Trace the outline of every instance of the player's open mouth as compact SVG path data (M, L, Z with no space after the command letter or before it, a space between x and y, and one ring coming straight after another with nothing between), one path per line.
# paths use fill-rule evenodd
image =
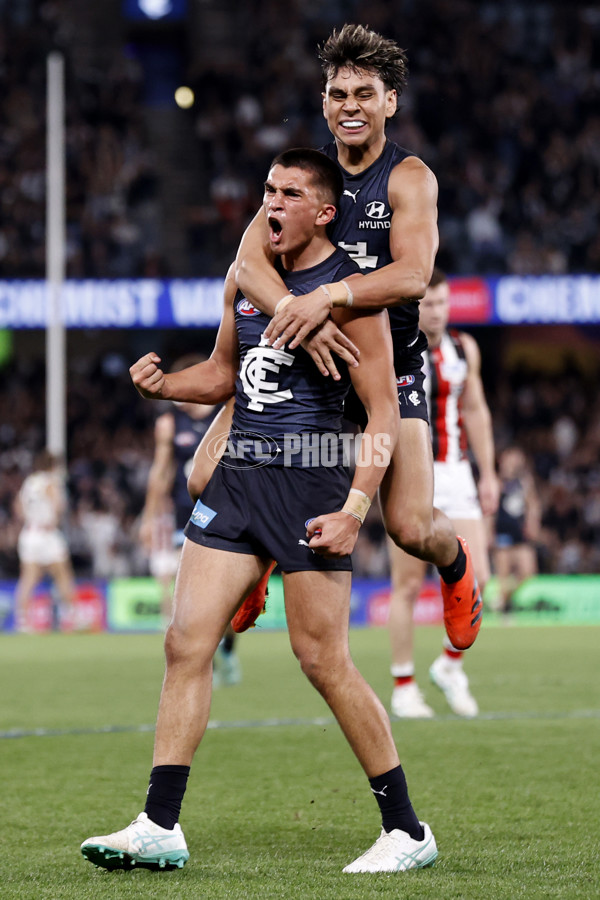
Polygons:
M269 238L271 243L277 243L280 241L282 232L282 223L278 219L273 216L268 216L269 234Z
M356 132L363 128L367 123L363 120L342 120L340 123L341 128L350 133Z

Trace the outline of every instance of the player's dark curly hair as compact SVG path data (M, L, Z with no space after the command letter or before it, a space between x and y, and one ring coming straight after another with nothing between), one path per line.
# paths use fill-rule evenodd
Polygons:
M298 168L311 173L313 182L320 190L326 193L333 204L338 207L343 188L343 178L337 164L322 152L311 148L292 148L281 153L275 157L270 165L270 169L276 165L280 165L285 168Z
M318 57L321 62L324 83L336 75L340 68L347 67L354 71L365 70L376 73L381 79L388 90L396 90L399 97L408 80L408 61L405 53L393 40L385 38L376 32L358 24L345 24L340 30L334 30L324 43L318 47Z

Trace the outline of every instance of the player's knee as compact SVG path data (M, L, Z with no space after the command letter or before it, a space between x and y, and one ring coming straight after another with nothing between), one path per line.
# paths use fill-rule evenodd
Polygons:
M388 528L388 534L397 546L409 554L419 556L426 549L427 543L431 535L431 523L426 522L417 516L398 519L389 523Z
M182 659L185 654L185 649L186 643L179 629L178 630L171 623L166 630L164 641L164 649L167 666L176 664Z
M314 641L304 640L292 640L292 650L300 665L302 672L312 681L320 669L320 662L322 655L318 643Z
M394 584L392 589L391 602L394 604L404 605L405 604L414 604L420 593L422 585L422 577L410 575L403 578L398 584Z
M318 642L299 644L293 648L303 673L317 690L323 694L327 693L328 686L337 676L344 663L342 655L333 648L325 647Z
M182 629L171 623L168 627L165 634L164 645L165 658L167 667L188 666L199 668L209 663L212 657L209 649L199 637L194 637L189 631Z

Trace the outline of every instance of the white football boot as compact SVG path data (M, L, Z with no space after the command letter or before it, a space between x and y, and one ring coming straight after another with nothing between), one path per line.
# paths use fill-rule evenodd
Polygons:
M432 664L429 670L430 679L444 694L451 709L456 715L464 717L476 717L479 711L478 704L470 692L468 679L460 660L454 661L441 654Z
M81 852L85 858L99 867L110 869L129 869L136 867L165 870L183 867L190 855L180 825L176 824L172 830L163 828L150 820L145 812L141 812L137 818L123 830L108 835L88 838L81 844Z
M421 823L424 830L424 836L422 841L416 841L407 833L398 829L386 833L383 828L380 836L371 848L343 869L343 873L382 872L393 872L425 867L433 865L438 855L435 839L427 823Z
M394 687L391 700L391 710L394 715L400 718L430 718L434 716L434 712L432 708L426 704L419 688L414 680L404 685Z
M215 653L213 660L213 687L232 686L239 684L242 679L241 668L237 654L232 650L227 654L220 643Z

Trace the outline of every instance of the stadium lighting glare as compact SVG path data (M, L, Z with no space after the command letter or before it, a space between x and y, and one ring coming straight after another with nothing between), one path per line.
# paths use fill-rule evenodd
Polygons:
M190 109L194 103L195 98L193 90L186 86L181 86L176 89L174 96L176 104L183 109Z

